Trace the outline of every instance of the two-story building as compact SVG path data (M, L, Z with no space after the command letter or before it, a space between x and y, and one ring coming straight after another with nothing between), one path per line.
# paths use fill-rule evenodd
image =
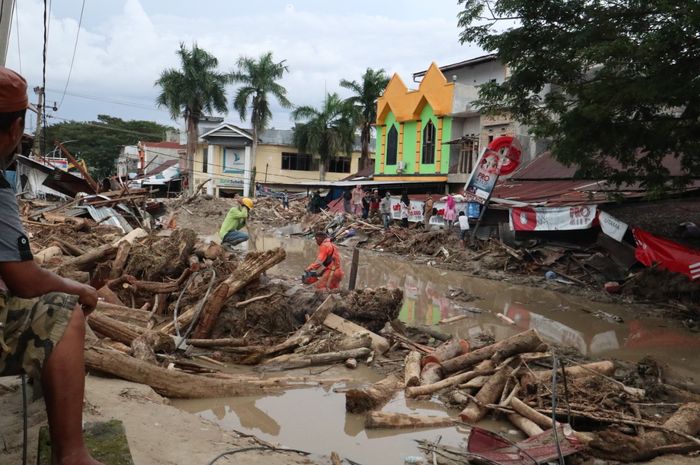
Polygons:
M528 134L527 127L511 119L507 115L492 117L480 114L473 103L478 97L479 86L488 82L503 82L508 76L508 68L494 55L488 55L439 68L434 62L427 70L413 74L413 80L418 89L409 89L397 74L392 77L383 94L378 100L376 158L374 179L379 181L433 182L447 185L453 192L463 186L475 165L481 149L497 137L504 135L517 136L523 148L522 162L526 162L544 150L545 145L536 143Z
M250 182L249 189L257 182L273 189L287 188L291 190L299 189L299 183L316 181L320 179L320 161L318 156L299 152L293 143L293 129L269 129L259 134L256 154L252 155L252 132L219 119L215 124L214 118L209 118L205 124L200 123L200 136L195 157L194 174L194 186L210 178L207 188L210 194L218 196L228 196L245 191L246 183ZM359 139L350 157L343 153L329 159L326 174L326 181L338 181L357 171L361 153Z

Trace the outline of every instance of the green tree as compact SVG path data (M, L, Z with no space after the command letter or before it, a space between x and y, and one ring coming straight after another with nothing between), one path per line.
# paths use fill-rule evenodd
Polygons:
M229 74L217 72L218 62L217 58L200 48L195 44L188 50L182 42L177 53L180 60L180 69L169 68L163 71L155 84L162 89L156 100L158 107L167 107L173 119L183 116L185 120L187 129L187 170L189 175L190 189L193 189L194 159L198 137L198 124L201 117L208 113L218 112L223 113L228 111L225 87L231 79Z
M488 113L506 113L529 125L536 136L551 139L553 155L562 162L580 166L578 174L585 177L606 178L616 183L639 182L653 192L663 191L700 176L700 39L700 3L677 0L458 0L463 7L459 15L459 24L462 28L461 42L473 42L490 52L497 52L500 60L508 65L511 75L503 83L490 83L482 86L478 103ZM669 172L660 161L670 154L678 158L684 174L670 183Z
M369 164L369 148L372 131L372 125L376 122L377 114L377 99L379 98L389 82L389 78L383 69L376 70L368 68L362 76L360 82L355 81L341 80L340 85L343 87L352 91L353 95L346 100L356 109L356 123L360 130L361 154L359 165L360 170L364 168Z
M127 121L106 115L98 115L96 121L83 122L69 121L58 123L47 127L47 141L50 145L55 142L65 143L65 147L77 158L85 161L92 177L98 180L116 173L116 161L123 145L135 145L140 141L161 141L165 139L166 130L173 129L153 122L133 120Z
M308 106L302 106L295 109L292 113L292 117L297 123L294 129L294 143L300 153L308 153L320 156L320 180L324 181L329 158L336 156L343 151L349 157L353 151L355 123L353 116L355 110L349 103L343 100L335 93L331 93L326 96L323 106L319 109Z
M246 121L249 108L253 134L252 157L254 167L258 140L258 134L264 131L269 125L272 115L270 104L270 95L274 97L283 108L291 108L292 104L287 98L287 90L278 82L288 70L284 60L277 62L273 61L272 52L267 52L256 60L248 57L240 57L237 63L237 70L233 72L231 76L233 81L243 84L236 92L233 103L233 107L238 113L242 121Z

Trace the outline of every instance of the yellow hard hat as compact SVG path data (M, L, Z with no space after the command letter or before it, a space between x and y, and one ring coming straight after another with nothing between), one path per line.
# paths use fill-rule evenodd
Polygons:
M240 203L245 206L249 209L253 209L253 204L254 206L252 199L245 197L240 200Z

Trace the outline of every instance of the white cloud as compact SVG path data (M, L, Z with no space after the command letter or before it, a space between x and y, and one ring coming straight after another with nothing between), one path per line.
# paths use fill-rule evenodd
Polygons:
M458 45L455 16L406 19L371 14L306 11L291 3L270 11L262 2L258 13L239 16L233 3L229 11L202 9L201 14L193 17L180 16L172 9L149 15L138 0L124 0L121 12L96 25L88 21L91 9L99 8L97 2L88 2L68 92L114 100L136 102L138 106L152 107L157 91L152 85L164 68L179 66L175 52L180 42L195 42L219 58L222 70L231 70L240 55L256 56L271 49L276 59L286 59L291 72L283 80L293 103L318 105L322 102L324 89L342 92L338 85L340 78L357 79L367 67L383 68L392 73L397 71L408 84L413 72L424 69L433 61L444 64L479 55L479 50ZM77 28L77 10L74 18L52 16L48 51L47 86L50 100L59 99L69 70ZM19 3L22 56L22 71L32 86L41 84L41 35L43 4L36 0L26 0ZM127 118L152 119L169 122L167 113L82 99L68 95L57 116L76 119L90 119L100 112ZM7 65L16 69L18 65L16 38L13 30ZM277 109L273 122L276 127L290 127L288 112ZM230 113L228 120L237 121L237 117ZM403 2L397 1L397 8L401 8Z

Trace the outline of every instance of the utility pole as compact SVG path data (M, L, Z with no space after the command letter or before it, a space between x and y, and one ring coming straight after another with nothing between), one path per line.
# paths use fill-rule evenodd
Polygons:
M42 123L42 118L44 102L45 95L43 87L38 86L33 89L35 93L38 97L37 110L37 116L34 142L32 152L36 153L40 151L40 138L42 135L41 131ZM45 154L41 154L42 157Z

